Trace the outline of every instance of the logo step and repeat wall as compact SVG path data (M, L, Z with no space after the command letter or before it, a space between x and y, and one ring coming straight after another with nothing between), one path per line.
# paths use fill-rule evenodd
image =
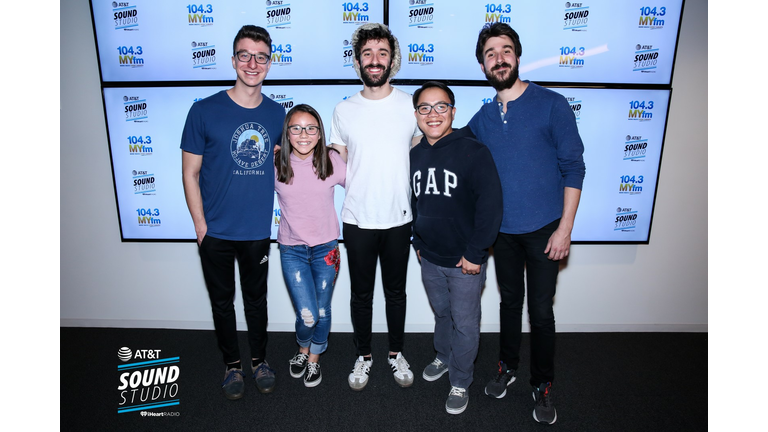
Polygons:
M474 55L478 31L489 22L509 23L520 35L523 48L519 76L549 87L569 100L585 145L586 179L573 233L574 242L641 243L649 241L667 115L682 1L501 2L495 3L443 0L401 0L362 2L324 1L226 1L196 4L177 1L147 1L117 2L92 0L92 4L122 238L126 240L192 240L196 238L181 184L180 137L188 110L194 102L231 86L235 76L231 62L233 37L242 25L253 24L267 28L272 38L272 67L262 92L287 109L304 102L318 109L329 135L334 105L360 90L361 84L347 84L355 79L351 35L359 25L369 22L387 23L399 41L403 59L394 85L411 94L421 80L450 80L457 99L456 127L463 127L482 104L492 102L496 92L487 84ZM281 213L275 199L272 239L276 238ZM336 207L340 210L345 192L337 186ZM410 85L396 84L403 79Z

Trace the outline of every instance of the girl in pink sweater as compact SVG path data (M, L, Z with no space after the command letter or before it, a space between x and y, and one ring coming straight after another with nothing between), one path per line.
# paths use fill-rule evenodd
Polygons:
M331 322L331 300L339 265L338 237L340 233L337 215L334 205L334 193L335 185L345 186L346 166L339 153L327 146L322 120L316 110L309 105L299 104L287 113L283 129L281 147L275 158L275 188L280 208L281 217L277 240L279 245L283 275L296 312L296 337L299 349L289 363L291 376L295 378L303 377L305 386L313 387L321 383L322 377L318 362L320 356L327 348Z

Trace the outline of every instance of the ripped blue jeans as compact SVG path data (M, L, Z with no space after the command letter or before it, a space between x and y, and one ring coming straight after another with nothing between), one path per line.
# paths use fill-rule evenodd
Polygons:
M295 325L297 343L302 347L309 347L312 354L321 354L326 350L331 326L331 305L332 295L339 266L339 255L338 242L334 240L327 243L315 246L299 245L279 245L283 275L296 313L296 321Z

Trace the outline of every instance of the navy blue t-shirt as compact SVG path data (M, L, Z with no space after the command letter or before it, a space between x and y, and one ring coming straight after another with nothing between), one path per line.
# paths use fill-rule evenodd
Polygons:
M271 234L271 218L274 200L274 164L273 147L280 144L281 134L286 111L283 107L264 95L261 104L254 109L245 108L235 103L224 90L192 105L188 114L181 141L181 149L203 157L199 181L203 203L204 214L208 230L206 235L226 240L249 241L269 238Z

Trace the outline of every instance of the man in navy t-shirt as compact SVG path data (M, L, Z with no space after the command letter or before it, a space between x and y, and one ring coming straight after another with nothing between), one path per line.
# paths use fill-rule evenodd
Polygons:
M235 86L194 103L188 114L181 141L183 181L186 200L194 224L204 277L211 302L215 331L226 367L222 388L225 396L232 400L241 398L245 390L238 342L234 307L235 285L234 263L237 258L251 353L251 371L260 392L269 393L274 389L275 375L265 360L267 336L267 278L274 190L273 145L279 144L285 113L284 108L262 94L262 84L271 66L271 38L264 28L247 25L241 28L234 40L232 63L237 75Z
M480 141L490 149L501 180L503 200L503 216L500 232L493 247L496 272L501 297L500 310L500 358L497 376L486 385L485 394L501 399L506 393L506 387L514 381L519 362L523 303L526 293L525 273L527 277L527 292L531 331L531 383L535 402L533 417L538 422L552 424L557 418L551 395L554 375L555 326L553 303L560 260L568 256L574 219L578 207L585 170L582 154L584 150L572 110L563 96L530 82L519 80L518 69L522 49L518 35L508 24L496 23L481 29L476 47L476 57L488 80L497 92L495 100L483 106L469 122L469 126Z

